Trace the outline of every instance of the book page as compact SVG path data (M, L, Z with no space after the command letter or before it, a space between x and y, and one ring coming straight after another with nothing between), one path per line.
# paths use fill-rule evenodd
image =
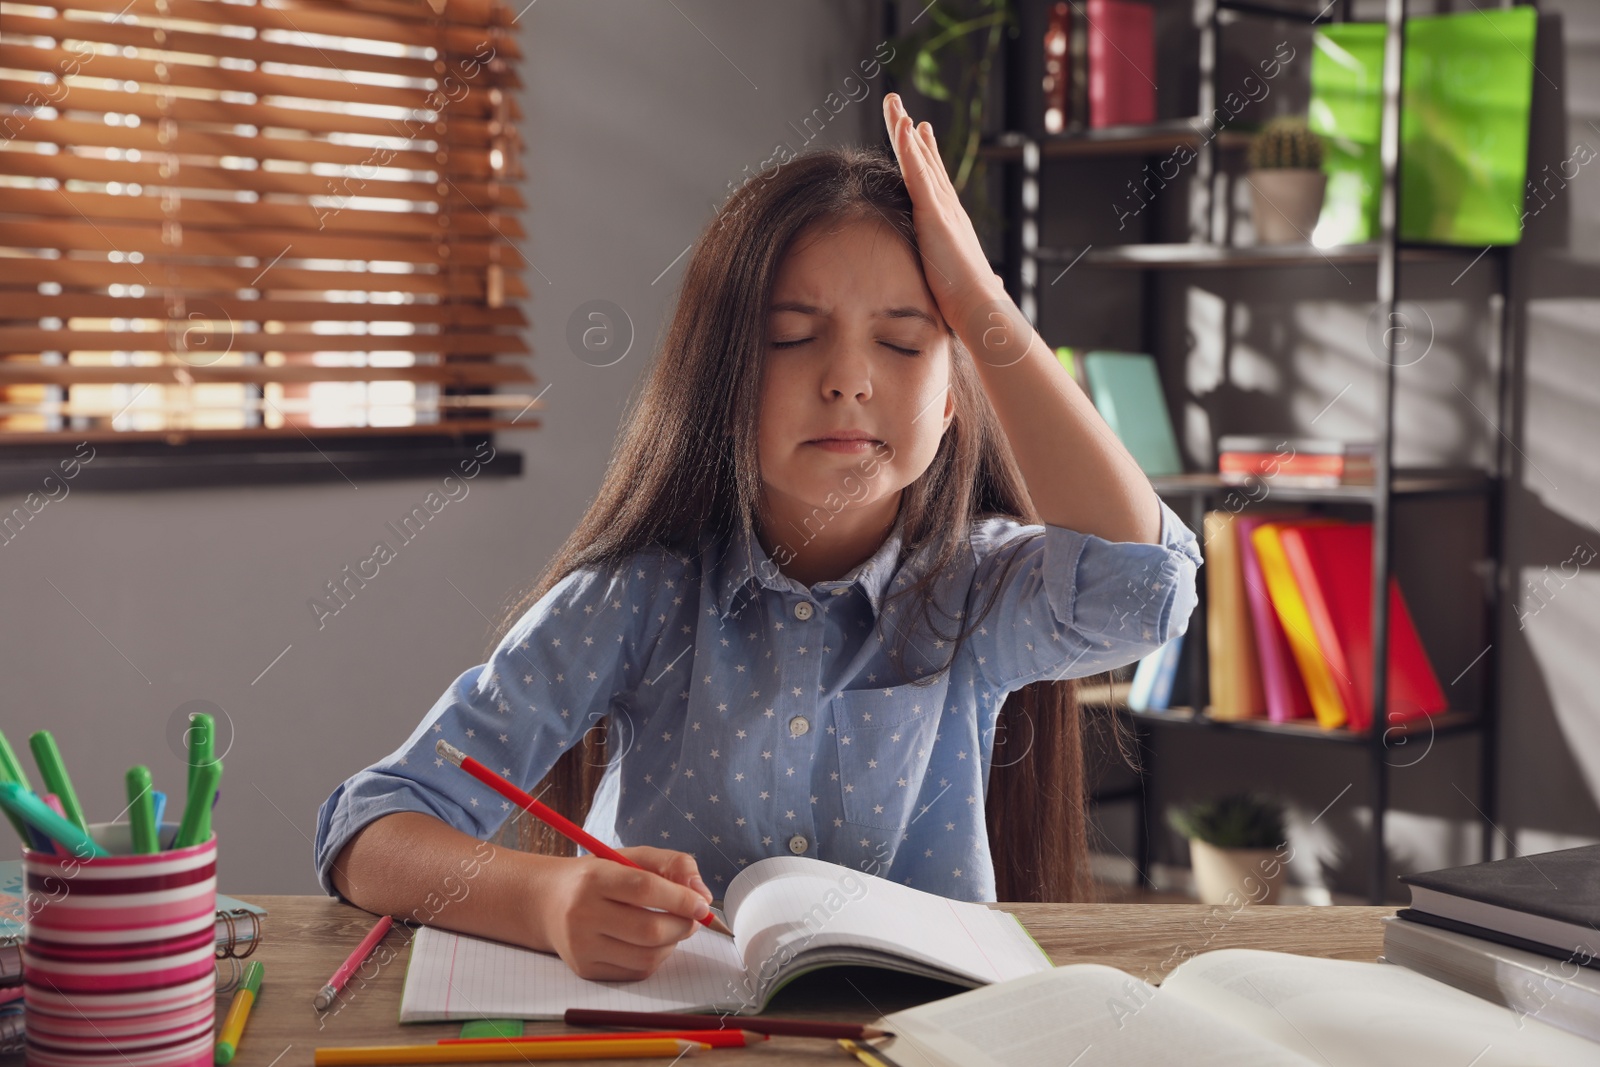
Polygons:
M490 1018L559 1019L571 1007L634 1011L714 1010L722 1004L736 1003L743 972L732 939L702 928L678 944L667 961L652 975L640 981L592 981L581 978L558 956L424 926L412 942L400 1013L400 1022Z
M1257 950L1232 949L1207 952L1187 961L1168 976L1162 989L1207 1012L1332 1067L1411 1067L1421 1063L1487 1067L1536 1064L1552 1067L1600 1064L1600 1046L1396 965L1300 956Z
M886 1016L879 1025L895 1031L896 1037L876 1044L901 1067L1164 1067L1178 1062L1191 1067L1311 1067L1314 1062L1210 1016L1187 1003L1114 968L1091 964L1065 966L1001 985L989 986Z
M971 902L955 901L835 864L803 857L772 857L740 872L724 898L745 970L759 991L781 976L784 964L800 953L842 946L925 962L952 971L976 983L1003 981L1050 968L1050 961L1011 915Z

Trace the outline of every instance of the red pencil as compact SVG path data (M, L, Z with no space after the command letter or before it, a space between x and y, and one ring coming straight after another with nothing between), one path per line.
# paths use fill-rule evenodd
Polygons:
M616 1039L677 1039L708 1044L714 1047L743 1047L758 1041L770 1040L769 1036L746 1030L721 1029L717 1030L636 1031L587 1032L572 1034L539 1035L518 1037L442 1038L437 1043L443 1045L518 1042L555 1042L601 1038Z
M638 869L644 868L586 832L578 825L533 797L478 761L442 739L436 742L436 750L439 755L465 771L593 854ZM708 928L732 937L732 931L711 911L699 921Z

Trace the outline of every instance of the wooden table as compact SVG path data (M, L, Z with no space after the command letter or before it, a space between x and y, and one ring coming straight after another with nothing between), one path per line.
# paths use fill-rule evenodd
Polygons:
M424 1043L459 1034L461 1022L398 1025L398 1010L413 928L397 925L385 943L394 949L388 965L353 978L336 1004L326 1014L314 1011L312 998L375 921L373 915L325 896L251 896L244 898L267 908L263 939L255 954L265 965L265 982L234 1063L242 1067L307 1067L318 1046ZM1017 914L1056 964L1091 962L1112 965L1154 983L1189 955L1217 948L1257 948L1356 960L1374 960L1382 950L1381 918L1396 909L1381 907L1229 907L1192 904L1001 904L992 906ZM853 968L820 972L800 978L778 994L768 1012L773 1015L822 1017L868 1022L885 1013L952 993L950 986L921 979ZM855 1064L833 1041L776 1037L755 1047L704 1052L718 1067L795 1062ZM528 1022L528 1034L569 1031L559 1022ZM608 1060L595 1063L632 1064L668 1061ZM227 1002L219 1000L218 1025Z

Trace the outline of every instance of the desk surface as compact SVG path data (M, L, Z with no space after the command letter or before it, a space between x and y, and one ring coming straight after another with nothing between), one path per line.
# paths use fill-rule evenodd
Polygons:
M400 1024L396 1023L408 952L400 948L415 932L399 925L388 935L394 960L368 980L354 977L338 1003L322 1016L312 1008L312 997L375 921L369 913L329 898L309 896L249 896L249 900L268 909L263 939L255 955L265 963L265 981L235 1063L243 1067L305 1067L318 1046L423 1043L458 1034L461 1023ZM1382 950L1381 916L1395 912L1387 907L1216 907L1194 904L1004 904L995 906L1018 915L1055 963L1102 962L1155 983L1188 955L1217 948L1258 948L1357 960L1375 960ZM824 971L802 978L779 994L768 1012L773 1015L816 1016L864 1021L935 996L949 995L950 987L911 978L852 970L841 976ZM774 1038L750 1049L720 1049L708 1054L719 1067L762 1062L854 1063L832 1041ZM557 1022L528 1022L528 1033L561 1032L568 1028ZM609 1060L597 1062L638 1064L657 1061Z

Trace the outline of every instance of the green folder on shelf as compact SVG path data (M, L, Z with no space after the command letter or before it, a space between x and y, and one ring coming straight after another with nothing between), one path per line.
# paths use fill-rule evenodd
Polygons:
M1177 475L1184 471L1154 356L1144 354L1103 351L1090 351L1082 355L1081 362L1091 398L1100 414L1133 456L1147 476Z
M1537 10L1525 6L1408 19L1406 23L1401 124L1400 238L1413 241L1469 245L1515 244L1520 240L1527 166ZM1375 240L1378 233L1383 54L1386 28L1381 22L1352 22L1323 25L1314 32L1309 127L1324 137L1327 189L1312 243L1322 247Z

